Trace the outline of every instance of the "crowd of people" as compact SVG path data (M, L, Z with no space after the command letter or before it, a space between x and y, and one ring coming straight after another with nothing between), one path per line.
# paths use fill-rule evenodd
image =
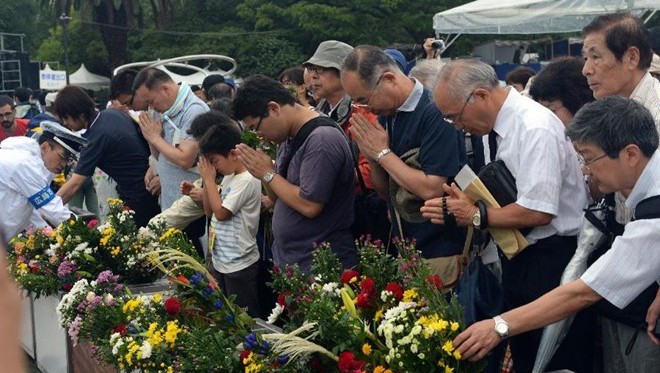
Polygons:
M660 126L660 82L648 72L659 51L641 20L625 12L596 17L584 30L583 58L562 58L551 62L537 74L526 67L514 70L503 85L489 64L468 59L445 62L437 58L430 38L424 45L427 57L409 64L399 51L368 45L352 46L337 40L322 41L312 56L299 67L284 69L277 80L263 75L248 76L240 85L221 75L209 75L200 88L177 82L161 69L123 70L112 79L110 103L100 112L86 92L72 85L47 96L44 113L34 109L22 88L11 98L0 95L0 170L1 232L7 239L31 225L58 224L71 215L66 204L96 183L98 211L104 210L100 182L134 211L139 227L158 220L184 231L218 278L220 286L254 317L264 317L274 304L263 290L261 271L269 260L279 265L296 265L309 273L315 244L327 241L346 269L358 263L355 240L367 234L387 242L393 237L414 240L425 261L449 289L460 280L465 241L474 229L482 244L476 256L497 279L503 293L503 309L472 325L453 342L465 359L480 359L499 345L490 356L488 371L499 371L506 339L516 372L532 372L544 325L578 313L547 369L593 372L597 354L606 372L658 372L660 353L658 318L660 314L660 204L658 137ZM580 279L558 287L562 273L575 253L586 207L601 201L609 210L607 247ZM452 182L466 163L477 173L486 165L497 161L515 178L516 201L497 208L471 199ZM522 230L529 246L513 258L507 258L486 232L490 227ZM244 143L241 135L250 130L278 146L275 158ZM50 184L62 170L69 174L55 193ZM265 219L272 220L272 240L263 234ZM38 140L23 136L30 131Z

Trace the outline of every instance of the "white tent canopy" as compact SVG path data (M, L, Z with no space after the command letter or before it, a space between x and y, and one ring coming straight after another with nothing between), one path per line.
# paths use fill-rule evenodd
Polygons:
M660 0L478 0L436 14L433 19L433 26L437 35L446 34L534 34L578 32L596 16L622 10L626 10L638 16L642 16L645 12L660 10Z
M110 84L110 78L91 73L87 69L83 63L78 70L70 75L69 78L70 84L73 85L78 86L84 89L96 90L100 90L105 88L109 88Z

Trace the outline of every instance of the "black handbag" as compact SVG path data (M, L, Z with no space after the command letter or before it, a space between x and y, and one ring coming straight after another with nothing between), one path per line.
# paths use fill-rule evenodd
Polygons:
M497 160L489 163L482 168L478 175L483 183L501 207L514 203L517 199L517 192L516 181L515 179L502 160ZM523 228L519 230L524 237L533 229L531 228Z
M517 189L515 179L502 160L497 160L491 162L483 167L482 168L478 175L481 180L501 207L503 207L517 200Z

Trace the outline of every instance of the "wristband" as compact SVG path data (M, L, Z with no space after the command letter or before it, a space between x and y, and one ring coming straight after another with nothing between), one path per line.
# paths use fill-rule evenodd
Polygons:
M483 200L477 200L474 205L478 208L481 216L481 223L479 227L482 230L488 227L488 225L487 206Z
M375 160L380 166L380 162L381 158L390 153L391 153L391 149L389 148L385 148L378 153L375 158Z

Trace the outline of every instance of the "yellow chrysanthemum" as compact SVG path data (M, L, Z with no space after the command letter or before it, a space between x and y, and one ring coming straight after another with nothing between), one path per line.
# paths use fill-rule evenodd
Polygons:
M380 366L378 366L374 369L373 373L384 373L385 369L385 368L379 365Z
M377 321L381 320L383 317L383 311L382 309L378 309L375 314L374 316L374 320Z
M455 350L453 354L453 355L456 360L460 360L462 356L461 355L461 354L459 350Z
M418 294L415 289L411 289L404 291L403 297L403 301L406 302L411 302L417 299L418 298Z
M178 335L181 331L181 330L178 326L178 320L173 320L175 321L168 321L167 324L167 328L165 334L165 341L171 346L169 347L174 347Z
M454 347L452 341L448 340L443 344L442 348L446 353L450 354L454 351Z
M451 331L456 331L458 330L460 325L458 324L460 323L455 322L451 322L450 325Z
M154 302L161 302L162 298L162 295L159 293L155 293L157 294L154 294L152 298Z
M362 347L362 351L364 355L368 356L371 354L372 350L372 348L370 344L368 343L364 343Z

